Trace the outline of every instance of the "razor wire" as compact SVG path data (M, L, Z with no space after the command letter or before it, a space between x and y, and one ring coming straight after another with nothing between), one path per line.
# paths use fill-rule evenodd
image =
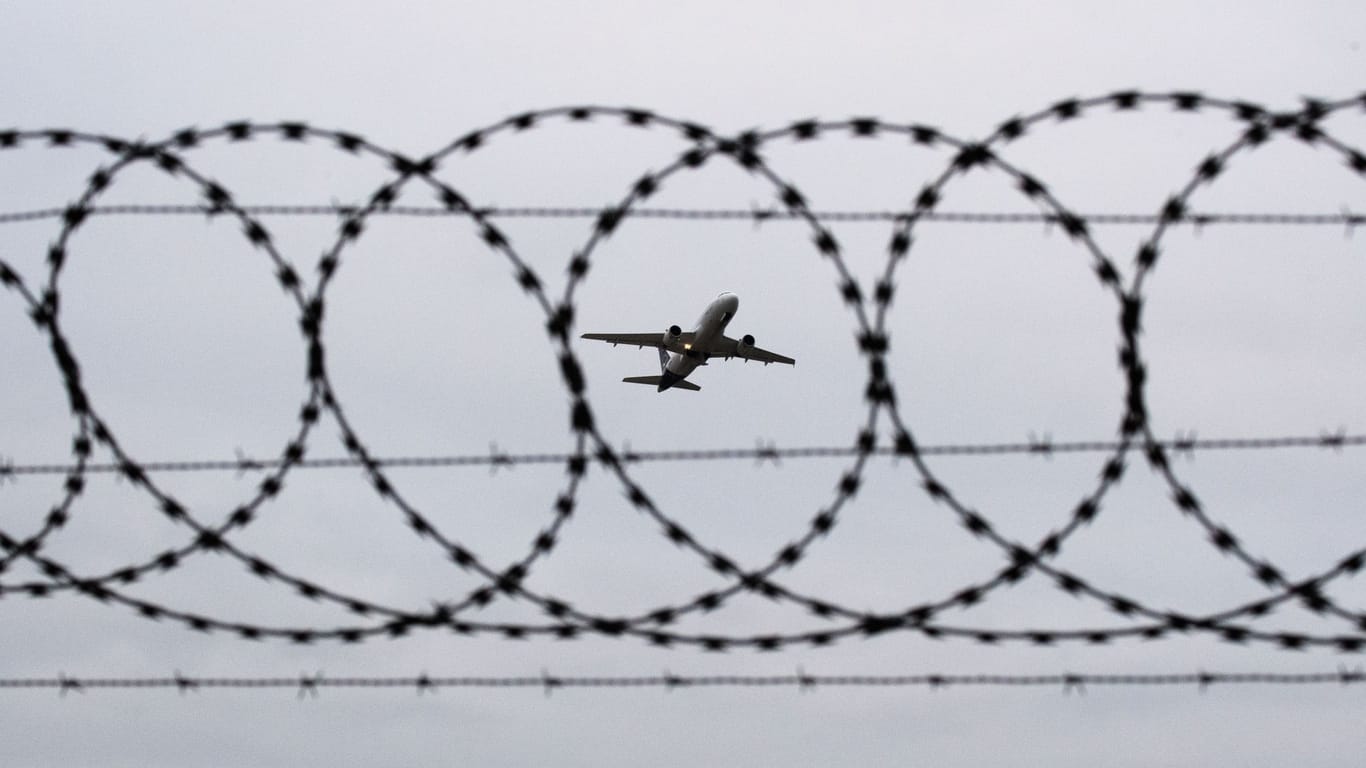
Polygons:
M70 130L0 131L0 150L87 144L105 149L114 159L91 174L84 194L61 212L59 233L47 254L47 280L33 284L0 259L0 283L17 296L52 349L76 428L61 497L36 532L16 535L0 530L0 569L23 559L35 565L44 579L20 583L0 582L0 593L42 597L69 591L201 631L309 643L322 640L352 642L432 628L509 638L599 635L636 638L655 645L772 650L900 631L994 643L1092 643L1202 632L1233 643L1262 643L1289 649L1323 647L1354 653L1366 646L1366 612L1334 601L1322 591L1334 580L1355 576L1366 562L1366 549L1356 549L1315 575L1291 578L1281 567L1253 556L1227 526L1214 520L1171 464L1183 445L1153 436L1145 398L1146 368L1139 345L1146 278L1160 262L1162 238L1179 224L1200 224L1191 202L1247 150L1286 136L1339 157L1353 173L1366 176L1366 155L1329 135L1321 125L1327 116L1366 103L1366 95L1332 102L1313 100L1283 112L1188 92L1157 94L1125 91L1087 99L1067 99L1031 115L1008 119L984 140L962 140L929 126L860 118L838 121L803 120L778 129L726 135L697 124L639 109L587 106L524 113L476 130L421 158L390 151L354 134L302 124L234 122L215 129L186 129L158 142L133 141ZM714 160L730 161L772 187L781 215L809 228L816 253L835 270L840 297L857 325L859 350L868 362L867 409L829 502L818 505L807 527L766 562L754 567L701 540L659 507L630 471L636 461L601 432L586 394L585 375L570 343L577 289L586 278L596 249L666 184ZM923 460L929 453L902 418L886 364L896 271L911 251L916 226L933 219L949 182L979 171L1001 174L1085 252L1102 289L1116 300L1126 389L1118 440L1097 445L1104 457L1095 485L1070 510L1065 521L1034 544L1011 540L997 531L989 516L964 504ZM569 398L573 452L554 456L567 475L552 505L552 521L536 534L525 556L504 565L489 563L468 544L447 534L404 494L349 422L329 376L323 339L326 289L342 265L343 251L362 236L369 216L385 214L410 182L429 187L445 212L468 220L480 242L511 265L517 282L542 312ZM70 243L122 171L143 162L196 187L205 200L198 211L237 219L250 246L266 258L297 313L307 353L307 385L295 428L276 459L252 461L264 476L220 524L205 523L151 474L170 467L142 463L126 452L88 394L77 357L61 328L61 281ZM339 427L348 457L418 537L440 548L455 566L483 582L462 597L417 612L371 601L304 579L233 542L278 495L289 472L304 465L310 434L325 414ZM685 147L664 169L643 173L614 205L593 210L591 234L568 262L565 292L556 298L495 222L499 209L481 207L435 175L445 160L530 130L603 118L631 129L674 131ZM1162 104L1180 113L1222 112L1234 118L1237 138L1199 164L1193 176L1146 221L1155 227L1134 258L1137 272L1126 286L1112 258L1091 239L1091 220L1068 209L1038 178L1006 160L1000 148L1048 122L1076 120L1101 108L1127 113ZM888 612L868 612L795 590L777 580L828 535L859 490L869 460L886 452L909 461L929 498L949 509L971 536L1000 550L1008 564L941 597ZM1204 616L1157 610L1136 597L1098 586L1052 563L1073 534L1099 516L1105 496L1123 480L1131 453L1138 455L1164 478L1177 509L1202 529L1215 549L1243 563L1268 596ZM728 585L631 616L602 615L579 609L562 596L528 588L525 577L552 551L575 506L579 486L591 465L616 478L632 506ZM361 205L328 211L341 219L336 240L319 261L314 285L280 252L259 217L271 212L242 207L226 188L196 171L185 158L199 146L272 135L286 142L318 142L383 163L395 174ZM908 147L949 152L950 162L894 217L886 267L870 290L851 275L836 236L794 183L769 166L761 151L777 142L807 143L829 135L901 139ZM93 468L95 445L111 455L118 475L148 495L164 516L191 533L187 544L104 574L88 575L43 553L44 543L67 525ZM232 557L250 573L311 600L338 604L365 622L342 626L268 626L225 619L131 596L122 588L209 551ZM947 623L940 614L975 604L1028 578L1048 579L1065 593L1094 600L1128 622L1118 627L988 629ZM752 594L803 609L835 627L804 632L749 635L700 634L673 629L683 617L715 610L739 595ZM1346 634L1265 631L1246 624L1292 602L1348 627ZM488 622L468 617L500 598L530 604L547 616L542 623ZM1334 220L1352 230L1359 218L1349 212ZM883 419L890 434L878 438Z

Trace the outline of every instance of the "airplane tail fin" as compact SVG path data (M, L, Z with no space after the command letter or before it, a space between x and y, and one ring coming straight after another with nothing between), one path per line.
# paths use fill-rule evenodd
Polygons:
M638 377L624 377L623 382L658 386L663 378L662 376L636 376ZM688 381L680 379L671 383L669 388L674 389L683 389L693 391L701 391L699 386Z

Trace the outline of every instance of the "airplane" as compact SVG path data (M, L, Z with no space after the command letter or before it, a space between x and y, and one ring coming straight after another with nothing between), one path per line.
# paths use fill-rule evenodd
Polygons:
M661 334L653 333L614 334L608 333L584 333L581 338L608 342L614 345L629 344L639 347L656 347L660 356L661 376L625 377L622 382L655 385L658 393L673 388L700 392L699 386L685 379L697 366L708 365L709 359L738 357L747 361L755 360L765 364L776 363L795 365L795 360L754 346L754 336L747 334L736 340L726 336L723 332L738 310L739 299L734 293L722 292L703 312L693 331L685 332L677 325L672 325Z

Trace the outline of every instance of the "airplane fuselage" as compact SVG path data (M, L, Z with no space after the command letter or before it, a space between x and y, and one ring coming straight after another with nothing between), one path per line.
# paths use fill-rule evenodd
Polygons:
M660 375L624 377L622 382L656 386L658 392L673 388L700 392L700 386L685 380L697 367L709 364L709 360L739 358L746 361L757 361L765 365L775 363L794 365L795 359L755 346L755 336L748 334L733 339L724 333L738 311L739 299L735 294L723 292L706 307L693 330L685 332L679 325L671 325L662 333L583 333L580 338L609 343L613 345L625 344L655 349L659 355Z
M669 361L664 367L657 391L663 391L692 373L698 366L707 364L708 355L697 350L709 349L713 341L721 338L738 310L739 299L735 294L726 292L721 294L709 304L697 321L692 342L684 345L683 352L669 352Z

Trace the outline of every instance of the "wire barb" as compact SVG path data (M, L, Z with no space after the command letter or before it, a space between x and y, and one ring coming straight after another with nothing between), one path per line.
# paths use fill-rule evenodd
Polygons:
M323 673L318 671L311 677L305 673L301 673L297 681L298 690L296 699L301 700L308 698L317 699L319 695L318 690L323 683Z

